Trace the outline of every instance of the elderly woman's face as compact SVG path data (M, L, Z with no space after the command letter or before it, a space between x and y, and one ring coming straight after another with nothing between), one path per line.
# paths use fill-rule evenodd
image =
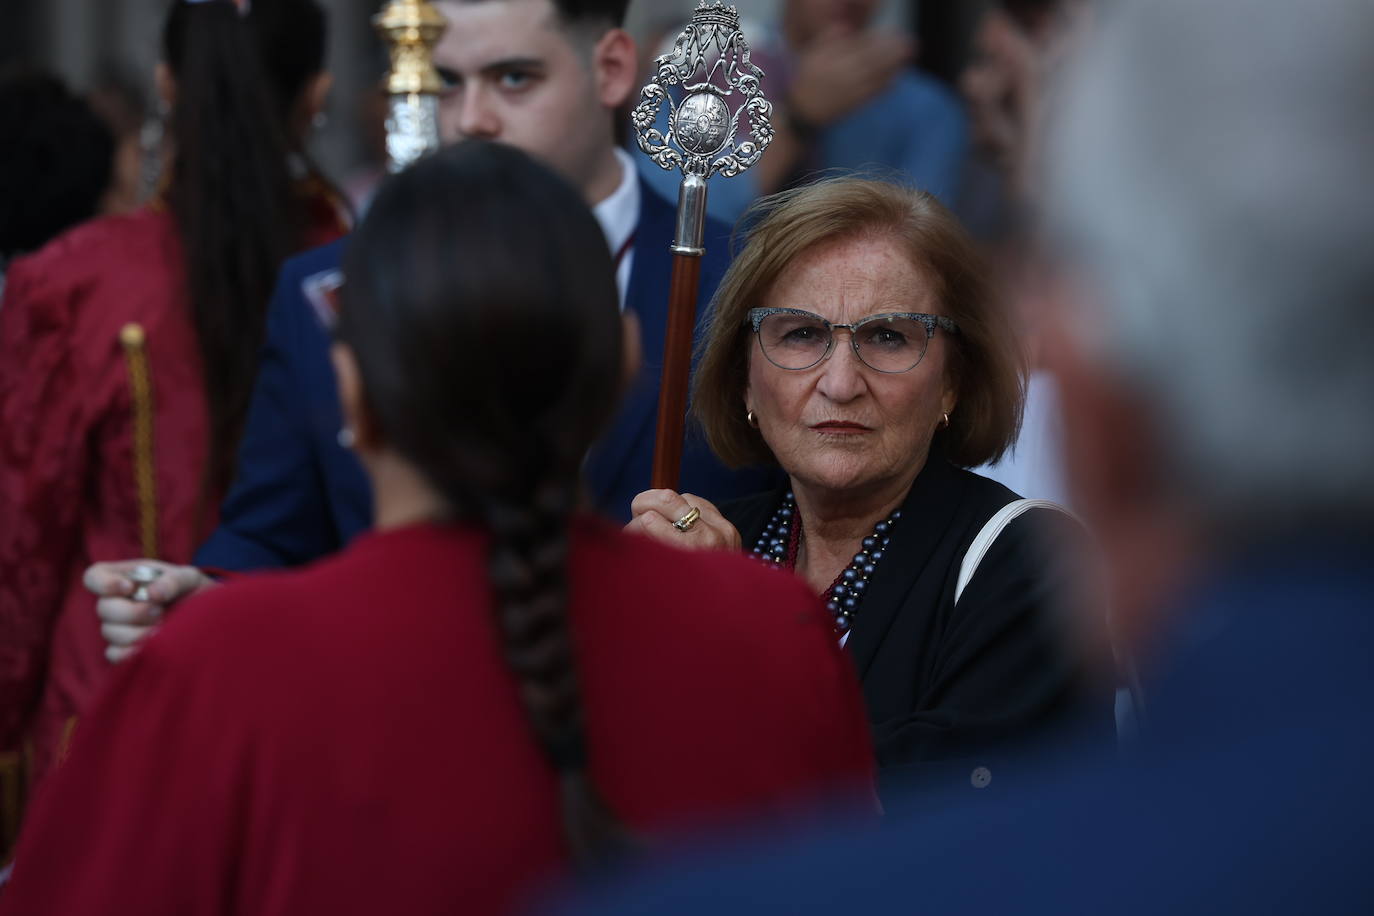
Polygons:
M884 374L862 363L854 352L847 330L837 330L830 356L808 370L779 369L761 352L757 334L751 342L746 408L755 412L760 432L779 462L796 483L828 490L880 487L912 480L924 464L931 440L943 414L953 410L956 398L946 370L947 343L938 329L919 364L905 372ZM877 313L900 312L942 313L931 286L891 238L873 237L827 241L799 255L759 305L804 309L837 324L850 324Z

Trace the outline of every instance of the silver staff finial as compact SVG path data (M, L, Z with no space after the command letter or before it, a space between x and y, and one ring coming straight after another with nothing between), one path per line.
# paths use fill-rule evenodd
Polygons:
M750 48L739 27L739 16L735 7L702 0L670 52L656 59L656 74L642 90L640 100L632 115L640 148L664 169L680 168L685 174L707 178L716 173L731 177L755 164L774 136L771 121L772 108L759 87L763 72L750 61ZM665 102L670 107L667 136L654 126ZM740 112L747 118L750 139L738 142ZM677 103L669 88L681 85L684 96ZM730 102L737 96L742 100L732 109Z
M433 49L447 27L447 19L427 0L391 0L373 19L374 26L388 47L392 63L384 86L389 97L386 124L386 140L389 172L398 172L440 145L438 109L442 85L432 61Z
M677 236L672 250L684 254L699 254L705 215L705 180L715 174L732 178L756 163L774 136L771 120L772 105L763 95L760 83L764 73L750 61L750 48L740 29L737 8L723 5L719 0L702 0L669 53L656 59L654 76L644 88L632 115L640 148L664 170L680 169L684 176L680 192ZM665 103L668 107L666 134L656 126ZM741 139L741 114L748 122L748 139ZM671 87L681 87L681 102L677 101Z

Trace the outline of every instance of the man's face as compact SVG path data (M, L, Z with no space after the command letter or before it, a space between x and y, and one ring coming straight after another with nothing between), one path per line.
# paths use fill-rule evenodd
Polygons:
M603 106L593 72L591 40L583 48L580 32L564 28L550 0L476 0L472 2L444 1L436 4L450 23L435 51L435 63L447 86L440 102L440 129L445 143L474 137L512 144L547 163L585 190L598 155L612 144L608 109Z

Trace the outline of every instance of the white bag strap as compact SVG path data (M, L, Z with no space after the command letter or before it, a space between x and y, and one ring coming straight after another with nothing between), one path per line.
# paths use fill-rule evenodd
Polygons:
M1043 499L1017 499L1006 505L990 518L969 546L961 564L954 597L957 604L967 584L971 581L986 553L1006 526L1026 511L1041 508L1055 510L1076 519L1072 512L1052 501Z

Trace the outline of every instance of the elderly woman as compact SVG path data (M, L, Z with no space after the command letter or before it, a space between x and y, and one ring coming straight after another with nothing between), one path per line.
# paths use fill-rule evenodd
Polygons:
M719 288L695 383L693 409L712 447L729 465L776 464L788 477L786 486L718 508L702 497L659 489L639 494L629 528L687 547L747 549L769 564L791 569L823 597L862 680L880 764L886 767L960 758L959 779L985 786L994 776L986 754L1076 705L1081 679L1058 626L1060 599L1071 596L1066 568L1049 548L1052 527L1082 533L1065 513L1023 502L994 519L1019 497L1003 486L964 469L996 459L1014 443L1024 398L1024 361L1007 316L997 307L972 243L951 215L927 193L845 177L772 197Z

